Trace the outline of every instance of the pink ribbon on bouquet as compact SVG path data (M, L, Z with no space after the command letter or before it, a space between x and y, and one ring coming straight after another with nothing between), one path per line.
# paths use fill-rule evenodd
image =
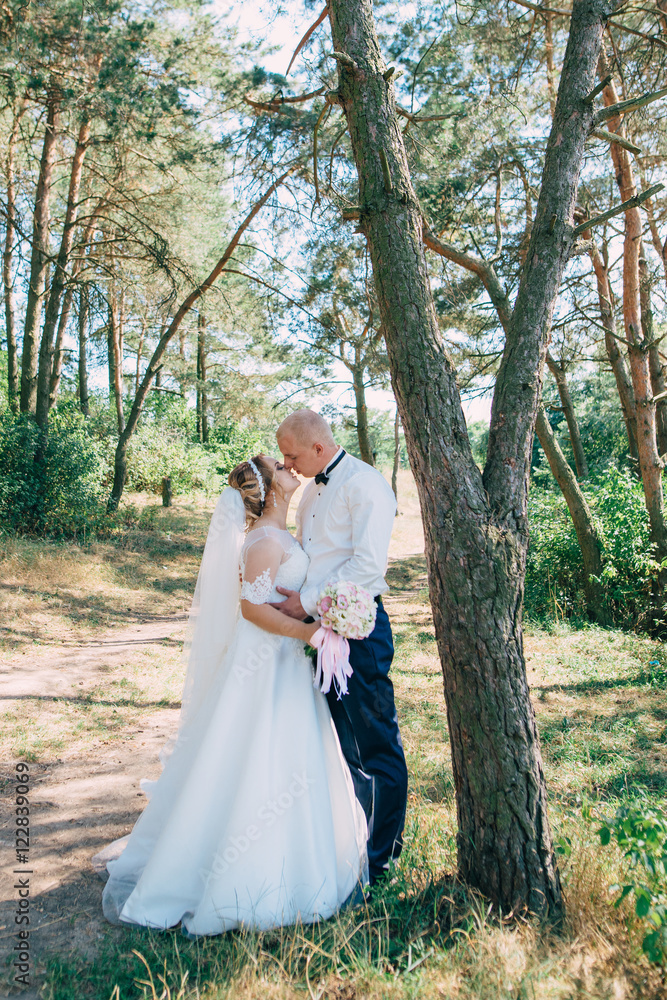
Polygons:
M320 627L310 639L310 644L318 651L317 668L314 684L325 694L329 692L333 683L339 699L348 692L347 679L353 672L349 662L349 653L350 649L348 640L334 631L330 628Z

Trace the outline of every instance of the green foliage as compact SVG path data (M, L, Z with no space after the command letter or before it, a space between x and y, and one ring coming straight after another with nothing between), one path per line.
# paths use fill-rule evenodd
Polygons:
M568 373L568 383L591 476L601 475L611 463L622 468L628 466L628 442L617 390L613 376L608 372L601 370L591 373L573 368ZM561 447L573 469L574 458L565 415L559 410L560 404L554 384L548 374L545 395L549 419ZM546 461L540 447L540 452L545 467ZM556 410L549 410L551 404Z
M277 452L277 446L267 449L263 434L256 428L233 422L212 429L207 444L203 445L191 438L193 414L183 401L161 408L160 419L142 424L128 446L128 489L160 492L163 476L171 476L173 489L183 494L197 488L212 493L219 492L230 471L239 463L255 454L267 451Z
M83 418L72 409L63 409L52 417L46 441L32 418L24 415L18 418L5 414L0 417L0 522L5 530L23 534L35 534L53 537L73 537L82 532L90 521L98 517L103 464L97 446L87 433Z
M474 421L468 427L468 434L474 461L482 471L486 462L489 436L489 421Z
M642 621L647 609L655 563L650 554L648 522L641 486L630 472L611 466L595 482L581 486L591 508L603 546L603 569L601 581L615 623L631 627ZM545 618L586 617L581 555L574 527L563 496L540 483L537 475L529 493L528 508L530 539L527 567L524 605L527 616L539 620Z
M208 444L209 448L214 450L216 467L218 473L226 479L229 473L235 466L256 454L264 453L278 454L278 449L274 439L268 447L263 435L255 428L251 428L245 424L230 422L226 425L217 427L211 432Z
M667 960L667 812L646 798L620 807L613 817L604 821L598 832L602 846L606 846L614 839L629 864L630 874L636 875L622 886L615 885L610 888L620 893L614 904L617 908L628 897L634 897L634 915L646 924L648 931L642 940L642 949L651 962L666 964Z
M171 476L173 491L182 493L197 489L214 492L219 488L216 457L198 444L189 441L182 432L149 422L141 426L131 440L128 449L128 466L127 489L144 490L157 493L161 490L163 477Z

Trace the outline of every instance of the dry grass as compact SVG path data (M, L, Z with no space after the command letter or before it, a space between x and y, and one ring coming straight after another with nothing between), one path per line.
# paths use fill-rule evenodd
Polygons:
M542 740L555 836L572 845L561 864L567 905L566 923L558 935L532 921L505 923L454 880L456 812L440 670L427 596L419 514L413 483L404 475L391 555L389 609L395 633L396 653L393 674L411 779L405 849L394 881L368 911L354 910L315 928L288 928L268 934L239 933L192 943L175 934L110 928L94 965L77 954L52 958L44 990L46 1000L109 999L117 983L116 1000L167 997L249 1000L256 998L354 1000L425 998L472 1000L650 1000L667 996L661 975L640 956L640 928L628 922L627 910L613 910L609 886L623 876L623 866L613 850L600 848L594 825L582 817L581 801L590 800L602 811L642 790L661 799L667 788L667 711L665 707L665 671L647 666L651 660L666 663L660 645L641 637L593 628L575 631L562 624L549 630L529 628L526 643L530 681ZM181 504L166 512L146 502L153 526L129 529L127 540L78 550L23 542L5 543L11 597L18 619L9 643L60 642L67 628L87 634L146 609L163 612L187 607L204 535L205 506ZM166 650L164 658L122 664L89 693L87 707L59 707L50 724L63 740L110 737L150 704L175 698L181 677L174 653ZM29 590L17 591L21 572ZM48 739L37 755L49 756Z
M8 701L8 706L2 714L2 727L0 731L0 760L24 760L30 762L50 759L66 751L68 756L84 754L92 748L125 738L127 728L135 726L146 713L162 709L179 707L183 677L180 644L175 638L136 652L125 661L109 666L102 680L92 685L73 684L70 693L45 698L39 695Z
M176 499L173 508L164 509L154 496L133 494L132 503L123 510L127 524L108 541L94 541L86 544L56 543L0 536L0 663L41 646L54 647L91 638L104 629L186 609L193 590L212 504L210 500Z

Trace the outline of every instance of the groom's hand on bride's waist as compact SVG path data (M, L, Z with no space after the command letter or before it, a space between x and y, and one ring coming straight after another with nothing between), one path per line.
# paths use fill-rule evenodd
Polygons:
M308 616L301 603L299 592L278 586L276 591L286 596L286 600L279 602L270 602L270 606L295 619L303 621Z

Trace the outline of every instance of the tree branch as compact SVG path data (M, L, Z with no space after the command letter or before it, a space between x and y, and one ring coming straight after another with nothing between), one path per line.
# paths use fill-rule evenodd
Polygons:
M289 75L290 70L297 56L311 37L314 32L329 14L329 8L327 3L327 5L317 19L308 29L299 42L292 56L286 71L285 76Z
M290 97L281 96L273 98L268 102L259 102L254 100L248 95L244 95L243 99L245 103L256 109L272 112L278 112L283 104L294 104L304 102L322 95L327 90L327 86L325 85L320 88L307 94Z
M608 24L609 24L622 31L642 38L663 48L667 48L667 44L659 35L651 35L625 25L609 17Z
M460 112L452 112L444 115L430 116L423 116L412 114L402 107L396 104L396 111L398 115L404 117L413 123L421 123L446 120L457 116Z
M625 138L615 133L602 129L594 129L591 135L604 141L617 144L636 155L642 155L642 149L635 145Z
M658 91L649 93L636 98L633 98L610 105L597 112L594 122L594 128L603 122L618 115L632 111L658 100L667 95L667 86Z
M520 6L521 6L540 14L549 14L571 17L572 10L552 8L541 6L528 2L528 0L512 0Z
M593 226L603 223L616 216L624 213L632 208L638 207L649 198L660 191L666 186L662 183L658 183L641 193L600 215L586 221L575 227L572 234L575 238Z
M481 280L495 308L502 327L506 333L511 321L512 310L506 293L494 269L492 264L480 259L460 250L453 245L435 237L430 231L427 224L423 219L422 228L424 245L434 252L473 273Z
M611 74L609 74L594 87L593 89L583 100L585 104L591 104L597 95L601 93L611 82L613 78Z

